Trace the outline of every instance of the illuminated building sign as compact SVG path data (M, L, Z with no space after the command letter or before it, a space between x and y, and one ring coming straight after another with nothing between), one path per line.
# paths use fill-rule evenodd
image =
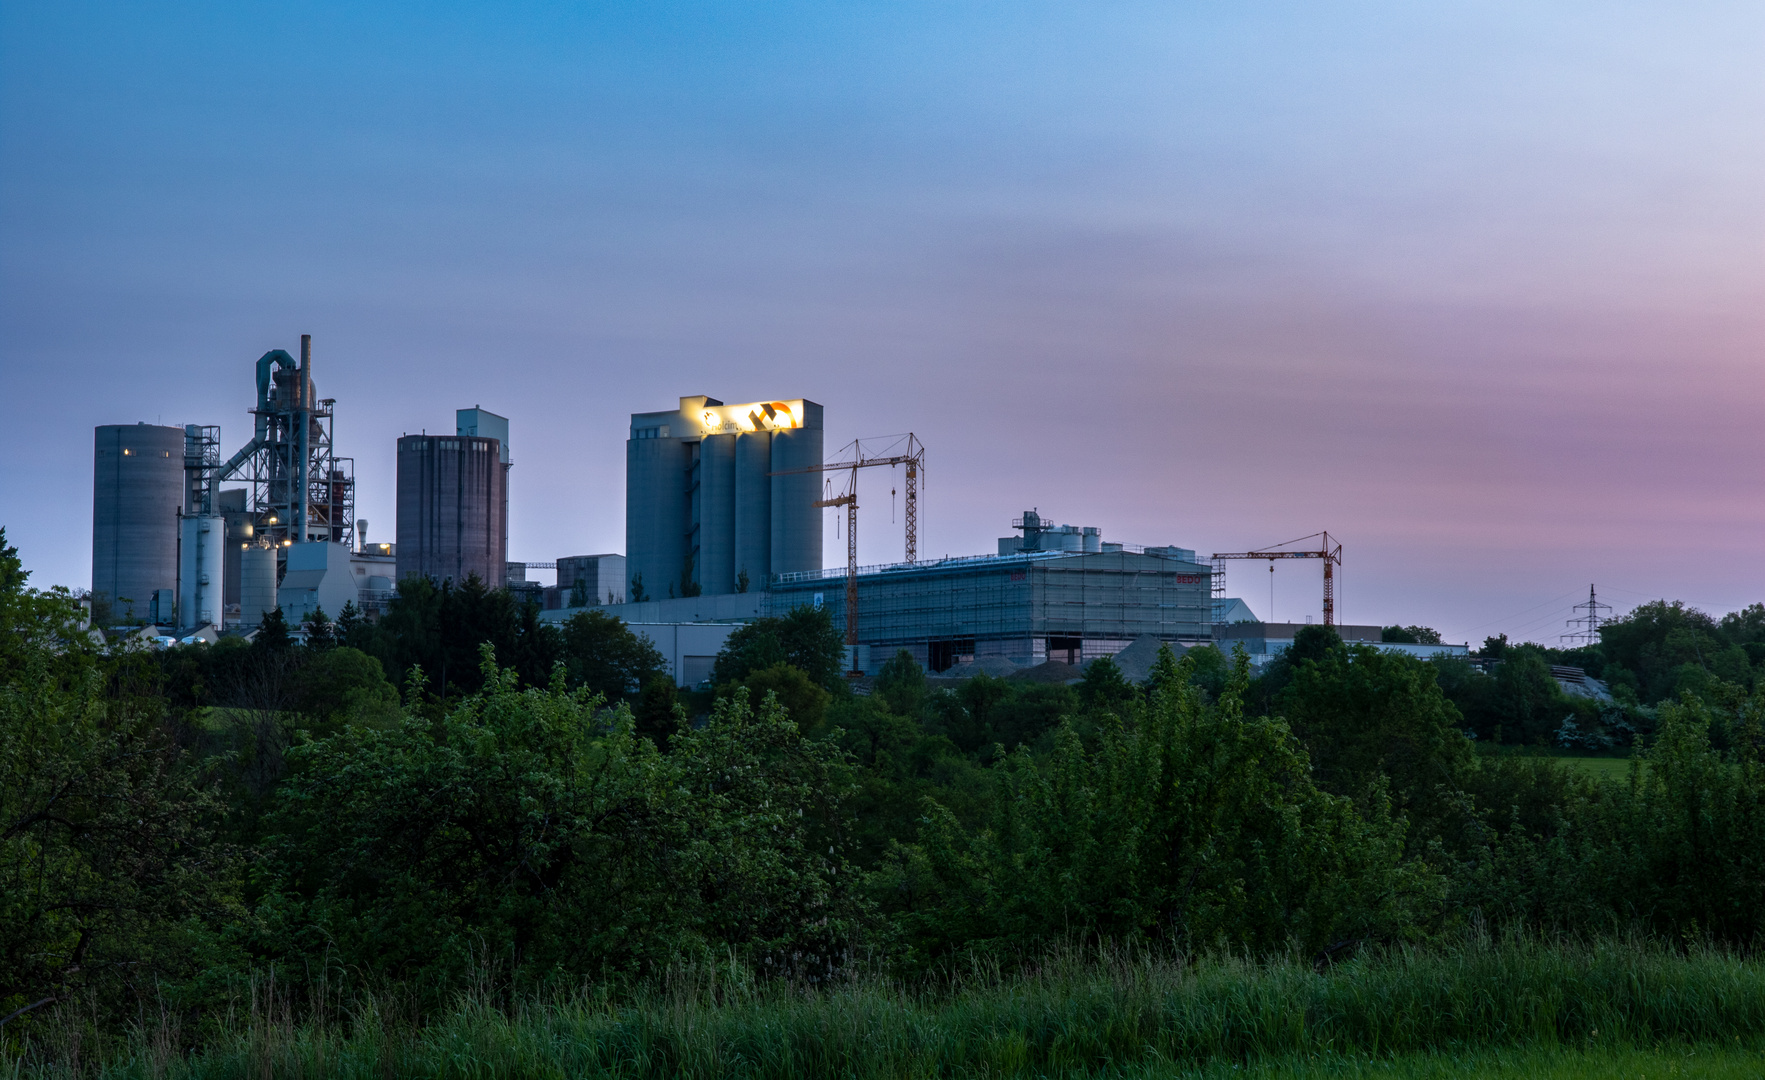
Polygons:
M733 433L795 429L803 426L803 400L777 401L730 405L704 405L694 417L705 434Z

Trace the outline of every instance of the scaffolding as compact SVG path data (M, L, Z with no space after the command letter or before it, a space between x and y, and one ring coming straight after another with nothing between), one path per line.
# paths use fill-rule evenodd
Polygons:
M217 513L216 484L220 469L220 429L217 425L185 425L184 458L185 492L183 516L211 516Z
M995 654L1023 664L1054 658L1075 662L1116 651L1145 635L1176 642L1210 641L1212 626L1207 567L1166 556L1126 551L1097 553L1037 551L1000 556L981 556L861 568L856 579L863 619L859 642L872 648L904 649L936 671L966 657ZM836 627L847 629L846 572L829 571L778 576L771 585L774 613L805 605L828 609Z

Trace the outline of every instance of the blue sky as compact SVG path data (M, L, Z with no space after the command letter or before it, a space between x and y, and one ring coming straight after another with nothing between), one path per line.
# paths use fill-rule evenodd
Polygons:
M320 392L338 399L338 442L357 459L361 515L390 536L394 440L476 403L511 416L513 553L529 560L622 548L624 417L696 392L734 400L807 396L826 405L830 443L914 429L932 455L922 552L982 552L1026 506L1130 542L1241 550L1328 528L1345 542L1343 618L1431 623L1459 641L1502 630L1553 640L1554 597L1597 583L1619 607L1664 594L1720 610L1765 598L1761 565L1765 310L1765 9L1744 5L1346 4L122 5L10 3L0 12L0 518L43 584L89 580L91 426L113 422L220 423L227 448L246 439L255 357L314 333ZM863 559L899 558L884 485L864 504ZM1276 616L1317 613L1315 566L1277 574ZM1268 572L1250 566L1233 583L1265 615Z

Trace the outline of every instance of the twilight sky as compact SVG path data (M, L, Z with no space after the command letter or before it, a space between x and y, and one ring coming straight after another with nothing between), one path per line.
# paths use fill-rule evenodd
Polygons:
M219 423L226 453L248 438L255 358L312 332L320 394L338 399L338 443L356 459L360 516L390 540L396 436L451 428L454 409L477 404L512 417L511 553L526 560L622 549L625 417L700 392L731 401L807 396L826 405L829 450L853 438L915 430L930 448L922 554L986 552L1025 507L1124 541L1229 551L1329 529L1346 547L1340 620L1432 624L1459 642L1502 631L1551 643L1590 581L1620 610L1661 595L1720 612L1765 598L1765 62L1765 7L1752 4L887 3L111 4L9 0L0 18L0 519L40 584L89 585L92 426L114 422ZM863 561L900 559L885 474L861 485ZM1275 574L1275 617L1318 615L1318 565L1292 562ZM1270 615L1266 565L1234 564L1230 590ZM827 564L844 561L829 517Z

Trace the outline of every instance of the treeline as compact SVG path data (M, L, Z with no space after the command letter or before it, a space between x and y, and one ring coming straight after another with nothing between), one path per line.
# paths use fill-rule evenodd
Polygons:
M1246 660L1207 648L1162 655L1144 686L1099 660L1074 687L978 677L944 688L902 654L860 695L840 677L840 638L824 614L805 609L740 627L716 662L713 691L681 694L657 675L661 661L615 619L583 611L555 630L493 591L408 586L378 625L347 618L298 647L273 623L252 642L134 653L101 648L78 630L71 596L33 590L0 533L0 1038L13 1039L70 1001L99 1023L132 1023L143 1007L178 1012L195 1033L266 970L302 1001L339 982L394 989L420 1011L447 1007L464 988L643 987L684 964L742 979L840 980L859 967L908 979L977 957L1004 964L1077 939L1182 956L1215 949L1324 965L1382 945L1428 942L1469 928L1647 934L1672 947L1703 941L1749 948L1765 929L1765 806L1760 697L1696 692L1627 706L1651 715L1626 780L1601 780L1543 757L1493 750L1431 663L1346 644L1322 626L1304 631L1291 654L1253 678Z

